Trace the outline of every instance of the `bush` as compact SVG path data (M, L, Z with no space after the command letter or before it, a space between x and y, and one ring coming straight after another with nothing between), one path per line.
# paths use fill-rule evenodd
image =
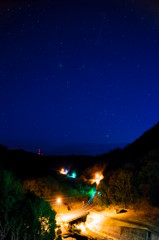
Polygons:
M10 172L5 171L1 171L0 176L0 197L1 195L0 203L0 240L13 239L23 239L30 240L55 239L55 212L51 210L49 203L40 198L33 193L29 191L25 194L22 188L20 182L18 182Z

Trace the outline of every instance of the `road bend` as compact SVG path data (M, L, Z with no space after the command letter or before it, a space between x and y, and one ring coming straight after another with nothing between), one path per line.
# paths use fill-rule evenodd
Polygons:
M92 201L93 201L93 196L87 203L80 208L73 211L71 211L68 213L62 214L58 214L57 216L57 220L64 223L69 222L70 222L79 218L88 214L94 207L94 205Z

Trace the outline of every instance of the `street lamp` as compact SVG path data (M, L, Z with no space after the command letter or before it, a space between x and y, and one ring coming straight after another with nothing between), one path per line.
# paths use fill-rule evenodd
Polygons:
M97 173L96 173L95 177L95 181L97 185L98 185L101 179L100 175Z
M97 174L96 172L94 181L96 184L96 186L98 186L100 182L103 178L103 175L98 173Z
M59 174L67 175L68 174L68 170L63 168L59 171L61 173Z
M56 201L59 207L58 210L59 214L60 212L60 206L62 202L62 200L59 196Z
M57 203L60 204L61 202L61 198L59 198L61 197L57 198Z

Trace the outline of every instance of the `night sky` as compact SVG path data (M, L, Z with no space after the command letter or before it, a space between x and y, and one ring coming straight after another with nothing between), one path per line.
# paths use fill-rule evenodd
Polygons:
M121 146L132 142L159 121L159 5L157 1L113 0L89 0L62 0L55 1L51 0L35 1L13 0L7 1L0 1L0 143L12 149L21 149L37 152L39 147L44 154L86 153L93 154L106 151L109 145Z

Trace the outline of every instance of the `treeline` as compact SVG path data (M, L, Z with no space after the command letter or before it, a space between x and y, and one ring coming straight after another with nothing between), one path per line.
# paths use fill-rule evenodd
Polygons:
M97 159L97 157L91 156L80 156L76 155L60 156L50 156L40 155L22 150L10 150L6 147L2 145L0 145L0 165L1 165L6 169L14 172L18 178L23 179L28 179L28 177L42 177L50 175L57 177L55 172L62 167L66 167L74 169L78 169L78 174L81 174L83 170L84 169L89 166L91 166L96 163Z
M153 159L147 161L140 169L136 170L135 171L134 166L126 165L121 168L117 169L114 171L110 171L106 174L104 179L101 182L98 188L98 190L100 193L95 200L97 204L104 205L108 205L112 204L125 206L134 205L139 202L144 200L148 201L151 205L155 207L159 207L159 173L158 175L159 169L159 162Z
M48 202L45 201L30 191L26 191L22 187L21 183L14 177L12 173L2 169L0 169L0 240L17 240L21 239L30 240L41 240L45 239L46 240L55 239L55 229L56 225L55 216L56 213L51 208ZM59 235L59 239L61 239Z
M91 197L92 193L95 189L96 188L89 183L87 183L83 182L83 180L76 178L78 179L73 179L68 177L64 175L58 175L57 173L56 177L50 176L39 178L29 178L23 181L23 185L25 188L30 190L34 192L40 197L48 199L60 194L66 196L73 197L76 199L80 199L85 198L89 199Z
M159 123L153 127L153 128L146 132L138 139L133 143L122 150L118 149L104 156L101 156L101 160L106 163L106 167L104 173L105 178L104 179L99 186L99 189L101 193L95 200L100 204L110 204L133 205L144 200L145 200L155 207L159 207L159 148L159 142L157 141L159 134Z

